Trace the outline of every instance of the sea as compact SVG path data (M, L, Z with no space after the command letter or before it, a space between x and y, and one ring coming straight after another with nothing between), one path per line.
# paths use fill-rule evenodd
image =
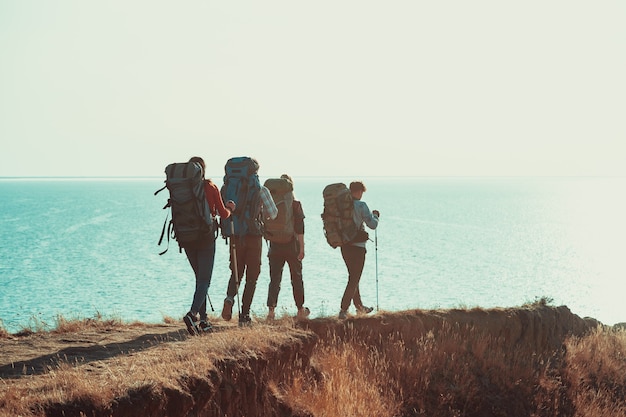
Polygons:
M381 213L378 230L371 231L360 289L365 304L381 310L517 307L534 301L567 306L578 316L594 318L607 325L626 322L626 193L626 178L540 177L374 177L365 179L364 202ZM194 289L194 276L184 253L180 253L175 241L170 241L167 253L159 255L168 245L158 243L166 216L167 191L153 193L164 185L162 177L147 178L0 178L0 327L13 334L24 329L54 329L60 319L86 319L95 317L158 323L167 318L181 319L190 307ZM306 303L313 317L336 316L348 275L339 250L331 248L325 240L321 218L323 207L322 188L336 182L350 183L354 178L294 177L296 198L301 199L305 213L305 256L303 263ZM217 241L215 266L209 293L209 312L219 318L229 276L227 241L220 236ZM261 273L252 307L253 317L265 317L269 275L267 247L264 242ZM286 265L279 299L278 314L296 314ZM221 186L221 175L212 178Z

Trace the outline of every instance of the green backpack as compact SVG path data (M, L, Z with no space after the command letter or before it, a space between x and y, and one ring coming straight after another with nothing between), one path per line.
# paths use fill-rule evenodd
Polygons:
M266 219L264 225L264 238L272 242L281 243L287 243L291 241L295 235L294 226L294 222L293 205L294 199L292 182L283 178L273 178L265 180L264 185L270 192L278 211L278 216L274 219Z
M354 241L358 231L357 226L354 221L354 201L349 189L344 183L334 183L325 187L323 191L324 205L324 209L321 215L323 223L324 234L328 243L333 249L343 245Z

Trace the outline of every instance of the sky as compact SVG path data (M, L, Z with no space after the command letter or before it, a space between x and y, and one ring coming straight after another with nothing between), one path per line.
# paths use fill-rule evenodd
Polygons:
M626 176L626 1L606 1L368 1L168 1L0 0L0 177L29 176L162 176L165 165L197 155L206 159L208 175L222 175L225 162L233 156L253 156L260 162L260 175L341 176Z

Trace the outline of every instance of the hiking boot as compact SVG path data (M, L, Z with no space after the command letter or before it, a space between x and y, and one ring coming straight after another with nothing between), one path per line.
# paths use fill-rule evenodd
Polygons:
M232 317L232 310L234 302L234 299L231 297L226 297L224 301L223 309L221 314L222 318L226 321L230 321Z
M373 307L361 306L357 308L357 312L360 314L368 314L372 312L373 311Z
M298 320L302 320L307 318L310 314L310 311L308 307L300 307L299 309L298 307L298 312L296 317Z
M250 325L252 324L252 320L249 314L243 314L239 316L239 326L245 326Z
M210 333L214 331L213 327L209 321L205 319L206 320L200 320L198 324L197 325L199 332L200 333Z
M266 319L271 321L275 319L275 308L270 306L268 314Z
M186 325L188 331L190 335L194 336L199 334L199 329L197 323L198 319L197 315L190 311L183 318L183 320Z
M338 317L340 320L344 320L347 319L347 311L345 310L340 310Z

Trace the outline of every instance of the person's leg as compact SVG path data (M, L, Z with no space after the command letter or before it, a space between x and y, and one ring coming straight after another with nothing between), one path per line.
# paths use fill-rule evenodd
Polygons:
M210 243L207 247L200 249L185 249L185 253L194 272L196 284L192 304L190 310L194 313L200 313L201 318L206 318L206 297L212 276L215 252L215 245Z
M359 284L357 284L353 297L352 301L356 309L358 314L367 314L373 311L373 307L364 306L361 298L360 291L360 281L365 262L366 250L364 249L362 253L362 263L359 264L360 271L358 273L359 277L358 280Z
M198 311L193 311L193 302L195 298L195 292L192 300L192 304L188 313L186 313L183 319L188 331L192 335L197 335L199 332L198 327L196 323L198 320ZM185 249L185 253L192 269L194 272L195 281L196 285L196 293L198 288L198 251L194 249Z
M198 266L196 285L192 307L192 311L198 311L201 320L206 320L207 316L206 307L206 299L208 290L210 286L214 264L215 252L215 245L213 241L208 246L197 251L198 253L198 258L197 262Z
M260 273L262 248L262 236L249 236L245 236L245 257L246 273L245 271L246 280L242 300L242 305L241 316L248 316L255 291L258 277Z
M244 272L245 264L245 256L246 248L244 239L236 236L232 236L228 239L232 239L230 250L230 265L231 273L227 289L227 295L224 301L222 313L222 319L229 321L232 317L232 310ZM233 243L235 248L233 251Z
M296 317L299 319L303 319L309 316L310 310L304 306L305 299L302 268L302 262L298 258L297 252L295 252L286 260L289 264L291 278L293 297L298 311Z
M277 305L278 296L281 288L282 275L284 267L285 261L284 255L277 251L272 251L271 246L268 257L270 272L270 282L269 284L267 301L268 311L267 319L272 320L275 318L275 309Z
M199 331L206 331L210 327L208 324L199 329L198 324L198 319L202 323L208 323L206 320L207 316L206 309L206 298L212 275L215 251L215 246L213 240L205 248L197 249L185 249L186 255L195 275L195 290L190 310L183 319L190 334L194 335L199 333Z
M227 291L227 297L233 298L236 296L243 277L246 264L245 261L247 249L245 238L237 237L230 237L233 241L235 245L234 256L232 246L230 252L230 264L231 274ZM236 258L237 267L236 269L234 263L234 258ZM237 273L237 277L235 274L235 268Z
M190 265L194 273L194 276L197 282L198 276L198 250L194 249L185 249L185 253L189 262ZM195 299L195 294L194 297ZM193 306L193 301L192 304Z
M341 247L342 255L348 271L348 282L341 301L341 310L345 312L349 307L354 297L359 284L360 278L363 270L365 258L365 248L363 248L351 245L346 245Z
M359 285L357 285L356 289L355 289L352 301L354 306L357 310L359 310L363 308L363 304L361 299ZM360 278L359 281L360 283Z
M292 288L293 297L297 308L299 309L303 307L305 298L304 294L304 290L302 268L302 263L297 257L297 253L292 253L285 258L289 266Z
M359 282L355 290L352 301L357 311L362 312L369 309L368 307L364 307L361 297L360 292L360 281L362 273L364 266L366 254L366 249L363 249L362 256L362 263L359 264L360 271L358 272L359 278L358 277ZM368 312L372 310L366 311Z
M278 297L281 287L282 275L284 267L285 262L285 258L282 254L278 253L272 253L268 258L269 263L270 275L270 281L268 291L267 306L270 308L275 308L277 305L277 301Z

